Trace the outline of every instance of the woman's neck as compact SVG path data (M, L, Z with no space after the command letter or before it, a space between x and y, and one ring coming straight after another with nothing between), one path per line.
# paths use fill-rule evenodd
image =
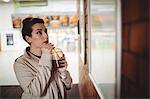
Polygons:
M41 52L42 53L40 48L36 48L32 47L30 48L30 52L38 56L41 56Z

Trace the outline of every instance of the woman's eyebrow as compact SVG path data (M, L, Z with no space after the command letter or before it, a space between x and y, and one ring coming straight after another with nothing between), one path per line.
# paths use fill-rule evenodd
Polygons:
M33 31L40 31L44 30L45 32L46 28L38 28Z
M33 31L42 31L42 29L33 29Z
M41 29L35 29L38 30L43 30Z
M35 29L38 30L46 30L48 28L41 28L43 29L39 28L41 29Z

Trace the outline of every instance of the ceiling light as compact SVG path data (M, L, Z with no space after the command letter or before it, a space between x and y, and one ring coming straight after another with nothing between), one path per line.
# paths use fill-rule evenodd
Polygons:
M9 2L11 0L2 0L5 2Z

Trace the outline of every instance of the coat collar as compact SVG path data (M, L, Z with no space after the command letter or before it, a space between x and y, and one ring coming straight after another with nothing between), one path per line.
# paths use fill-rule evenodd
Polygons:
M26 55L24 56L30 59L33 59L39 61L40 58L34 55L30 52L30 47L28 47L30 46L26 47L24 55Z

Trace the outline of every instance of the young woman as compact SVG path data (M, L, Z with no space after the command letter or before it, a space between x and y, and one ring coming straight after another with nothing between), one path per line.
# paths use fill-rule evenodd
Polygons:
M52 43L48 43L48 37L47 30L44 25L44 21L42 19L29 17L23 20L22 34L23 38L29 45L26 49L24 54L16 59L14 63L14 70L17 78L23 90L22 99L67 99L66 90L71 88L72 84L72 79L69 73L66 69L67 68L67 64L64 54L59 60L59 65L61 68L54 66L54 61L52 61L52 55L53 57L55 47Z

